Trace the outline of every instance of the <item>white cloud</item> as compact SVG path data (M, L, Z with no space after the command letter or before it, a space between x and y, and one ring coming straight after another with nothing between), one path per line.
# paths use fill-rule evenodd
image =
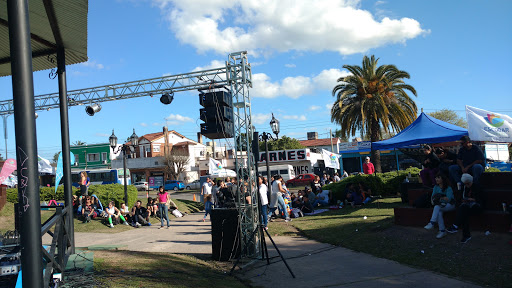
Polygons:
M343 55L359 53L391 43L403 43L429 31L422 29L419 21L409 18L391 19L387 16L378 21L369 11L360 9L360 0L316 0L313 6L309 0L250 1L238 0L187 0L153 0L163 11L170 24L170 29L181 42L195 47L199 52L214 51L225 55L230 52L252 49L251 54L267 54L275 51L284 52L292 50L299 51L335 51Z
M154 122L153 124L152 122L152 126L164 126L162 124L158 122Z
M286 115L282 116L283 119L292 120L305 121L307 120L305 116L303 115L299 116L295 115Z
M259 73L253 74L253 88L251 91L251 96L263 98L273 98L281 96L285 96L296 99L305 95L310 95L319 90L326 90L331 91L336 84L338 78L349 75L348 71L342 71L338 69L322 70L318 75L312 77L300 76L284 78L281 82L272 82L269 76L263 73Z
M297 66L294 64L285 64L285 67L290 68L294 68Z
M95 133L95 136L100 137L107 137L112 136L110 134L100 133Z
M166 120L173 121L173 123L186 122L194 122L194 120L192 118L184 116L177 114L171 114L164 119Z
M143 122L139 124L139 125L143 127L147 127L149 125L147 123Z
M79 64L86 67L89 67L94 68L99 70L104 69L104 65L96 62L95 60L87 60L89 61Z
M265 123L269 123L271 118L271 115L269 114L255 113L257 114L252 114L251 116L253 124L255 124L260 125Z
M320 106L312 105L314 106L310 106L308 109L308 110L313 111L320 109L322 108Z
M225 61L217 60L212 60L208 65L204 66L199 66L197 67L192 70L193 72L198 71L213 69L226 67Z

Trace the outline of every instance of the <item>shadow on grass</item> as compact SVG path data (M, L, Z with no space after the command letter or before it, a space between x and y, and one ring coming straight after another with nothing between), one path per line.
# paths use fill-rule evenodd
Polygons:
M103 283L108 287L222 287L246 287L246 285L235 278L223 273L214 263L201 260L190 256L143 252L124 251L121 250L117 251L94 251L94 264L96 272L95 278Z

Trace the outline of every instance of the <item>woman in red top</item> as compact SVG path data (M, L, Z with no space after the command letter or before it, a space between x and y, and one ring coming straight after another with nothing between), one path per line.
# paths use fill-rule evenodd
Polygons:
M366 174L370 175L375 173L375 169L373 164L370 161L370 157L366 157L365 162L364 164L363 162L363 170L364 174Z

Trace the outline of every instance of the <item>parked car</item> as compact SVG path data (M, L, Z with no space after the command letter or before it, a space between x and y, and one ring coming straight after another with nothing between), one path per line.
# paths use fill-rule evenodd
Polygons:
M142 182L136 182L132 184L138 189L136 190L148 190L148 182L140 181Z
M199 189L200 187L200 181L198 180L196 180L187 184L186 185L186 189L188 190L195 189Z
M172 180L166 180L164 185L164 189L167 190L175 190L173 191L184 190L185 188L185 186L183 182L182 181Z
M314 180L315 176L315 174L299 174L294 178L287 181L286 182L286 186L289 187L309 186Z

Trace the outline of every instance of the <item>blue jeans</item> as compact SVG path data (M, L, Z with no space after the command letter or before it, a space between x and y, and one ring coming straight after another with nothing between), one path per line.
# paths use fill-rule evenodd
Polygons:
M267 209L268 211L268 205L262 205L261 208L261 216L262 225L265 227L267 227L268 221L268 214Z
M313 207L317 207L317 204L321 204L319 205L324 206L328 205L328 201L324 200L316 199L313 203Z
M168 212L168 208L165 203L159 203L158 206L159 211L160 209L161 217L161 226L163 227L163 223L164 216L167 221L167 227L171 226L170 225L169 223Z
M483 166L479 164L475 164L469 169L468 173L472 175L473 177L473 183L479 183L479 179L482 174L484 170ZM449 173L451 178L454 182L452 183L457 183L461 182L461 179L462 171L459 165L451 165L449 168Z
M281 194L280 196L278 193L277 197L279 210L284 211L285 217L285 218L289 218L289 215L284 202L284 199ZM270 217L274 212L277 208L278 207L274 207L270 208L270 211L268 215Z

